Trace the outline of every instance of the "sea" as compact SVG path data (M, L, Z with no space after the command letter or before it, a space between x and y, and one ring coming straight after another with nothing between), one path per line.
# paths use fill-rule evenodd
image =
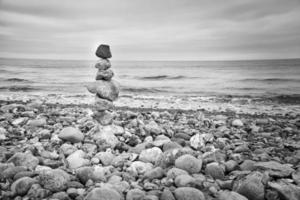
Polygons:
M152 96L205 97L218 96L246 97L277 98L283 97L285 98L300 99L300 59L286 59L284 60L261 60L229 61L116 61L112 60L112 69L115 75L114 79L119 83L121 96ZM0 94L10 95L15 94L54 95L88 95L85 85L95 80L97 70L94 66L97 60L83 61L85 60L53 60L31 59L14 59L0 58Z

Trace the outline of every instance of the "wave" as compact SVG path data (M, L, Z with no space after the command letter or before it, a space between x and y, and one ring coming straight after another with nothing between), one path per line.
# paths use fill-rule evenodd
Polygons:
M241 81L259 82L300 82L300 79L286 78L270 78L258 79L254 78L251 78L247 79L242 79Z
M138 93L166 93L167 91L162 89L152 88L139 88L125 87L121 87L121 91L123 92Z
M180 76L182 75L176 76L160 75L156 76L150 76L142 77L138 77L139 79L148 80L158 80L173 79L180 79L191 78L193 77Z
M11 82L32 82L30 81L25 79L19 78L7 78L9 79L5 79L4 81Z
M3 86L5 87L0 87L0 91L7 91L16 92L21 91L25 92L36 91L40 89L34 87L28 86Z

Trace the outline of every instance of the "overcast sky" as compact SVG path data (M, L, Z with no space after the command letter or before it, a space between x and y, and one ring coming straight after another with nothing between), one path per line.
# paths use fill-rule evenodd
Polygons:
M104 0L0 0L0 57L41 58L64 59L96 59L94 52L97 46L102 43L111 45L113 60L211 60L236 59L292 58L300 57L300 0Z

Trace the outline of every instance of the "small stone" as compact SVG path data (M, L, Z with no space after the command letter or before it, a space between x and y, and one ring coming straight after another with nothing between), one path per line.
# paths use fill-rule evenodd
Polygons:
M164 171L161 167L157 167L155 168L150 170L146 172L144 176L148 179L151 180L155 179L159 179L163 177L164 175Z
M114 117L113 113L109 111L103 110L105 111L102 111L94 112L94 119L96 119L100 124L104 126L107 125L112 124Z
M153 121L151 121L147 124L145 126L145 130L150 133L153 134L158 135L162 133L162 129L156 122L152 120Z
M60 169L52 169L50 170L45 170L41 171L39 176L40 178L40 183L44 188L49 190L53 192L56 192L65 190L67 188L67 184L70 180L70 176L64 171Z
M24 152L26 153L17 153L12 156L7 162L9 163L10 162L14 163L15 166L25 166L31 169L35 169L35 168L39 163L39 159L34 156L29 152Z
M111 126L103 126L105 127L101 127L99 131L97 132L92 136L95 141L96 139L96 142L100 148L102 150L106 150L104 149L110 148L114 149L119 142L118 138L114 135L114 133L110 127Z
M233 191L237 192L242 195L252 200L264 200L265 191L265 187L263 183L263 178L264 178L262 173L256 171L252 173L243 178L239 179L235 181L233 187Z
M230 172L234 170L238 167L238 163L236 161L232 160L229 160L224 163L226 172Z
M182 175L188 175L188 172L184 170L178 168L172 167L174 168L169 169L167 173L167 177L173 179L175 179L177 176Z
M240 169L243 171L250 171L254 170L254 164L257 162L250 160L244 160L244 162L240 165Z
M47 189L43 189L39 184L33 184L29 190L27 194L27 196L31 199L43 199L49 196L51 192Z
M139 156L139 160L140 160L144 162L149 162L155 164L155 163L161 155L162 153L161 149L157 147L153 147L153 148L143 150Z
M110 58L112 57L110 49L110 46L105 44L102 44L99 46L98 47L95 54L97 55L95 56L105 59Z
M106 69L108 70L98 70L96 77L96 80L104 80L108 81L111 80L114 75L113 71L110 69Z
M111 188L105 187L101 188L95 188L90 192L88 194L85 199L86 200L121 200L123 199L119 193L115 190Z
M1 171L0 175L0 179L11 179L18 173L23 171L27 171L27 167L23 166L17 166L11 165L13 166L10 166L4 170L2 171Z
M78 150L76 151L67 157L66 159L68 163L69 168L72 169L76 169L80 167L85 166L89 164L89 160L84 158L86 155L86 153L81 150Z
M61 145L60 148L60 149L65 156L67 156L71 154L77 150L78 149L74 146L70 144L65 143Z
M148 171L150 171L153 167L154 166L150 163L147 163L139 161L135 161L133 162L132 162L128 170L129 171L130 171L137 175L140 174L144 174Z
M242 127L244 125L242 121L240 119L236 119L232 121L232 126L238 127Z
M223 180L225 176L224 174L224 170L225 171L223 167L218 164L220 163L214 162L212 163L207 164L205 170L205 174L210 176L215 179L218 179Z
M98 96L98 97L109 100L109 101L113 101L117 99L119 94L119 88L116 82L112 80L108 81L101 80L97 80L97 81L91 83L87 85L87 88L90 93L97 94Z
M295 170L292 168L287 164L281 164L275 161L270 161L266 162L258 162L254 164L254 169L259 169L263 170L268 171L270 176L281 177L281 178L290 176Z
M193 186L195 183L196 179L190 176L191 175L182 174L184 175L180 175L175 178L175 185L178 187L186 187Z
M197 149L201 149L202 148L206 146L204 145L208 142L212 142L214 140L214 136L211 134L197 134L193 136L190 139L190 144L193 148L197 150Z
M26 194L27 194L28 191L35 182L36 184L36 180L32 178L28 177L23 177L19 179L12 183L11 187L11 191L16 195L23 196Z
M249 200L244 196L240 195L240 194L233 191L220 191L218 195L218 198L216 199L221 200Z
M112 165L111 164L115 156L109 151L106 152L100 152L95 155L95 157L99 159L104 166Z
M47 122L45 118L41 118L39 119L29 120L27 123L28 126L33 127L41 127L47 124Z
M126 195L126 200L142 200L144 199L146 195L145 192L139 189L132 189L128 191Z
M174 193L176 198L176 200L205 200L205 196L204 195L200 190L190 187L182 187L175 189Z
M188 154L186 154L181 156L175 160L175 165L176 167L184 170L192 174L195 173L199 173L202 167L202 160L195 158L195 157Z
M113 103L112 102L112 101L101 98L96 95L95 99L95 103L92 107L92 111L93 110L95 116L97 117L98 113L98 112L102 112L108 110L112 110L114 107Z
M158 135L152 143L154 146L160 147L167 143L169 143L171 141L170 138L166 137L168 136L162 135Z
M160 200L175 200L175 198L172 193L168 188L165 188L162 193L160 197Z
M95 65L95 69L96 68L99 70L106 70L110 68L111 66L111 64L109 60L108 59L104 59L100 58Z
M6 129L5 129L1 127L0 128L0 142L2 140L6 140L7 139L6 135L7 133Z
M67 127L63 129L62 129L58 136L60 139L72 142L73 143L75 143L83 141L84 137L83 133L78 129L73 127Z
M163 151L165 152L169 150L175 149L179 149L183 147L176 142L171 141L169 142L164 144L163 147Z

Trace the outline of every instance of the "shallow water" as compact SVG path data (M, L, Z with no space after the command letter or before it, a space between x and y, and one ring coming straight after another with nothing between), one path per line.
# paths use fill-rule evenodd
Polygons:
M115 73L115 79L121 84L121 94L132 96L140 95L161 96L222 96L226 95L239 96L254 96L265 97L278 96L299 97L300 93L300 59L292 59L288 60L268 60L246 61L147 61L112 61L112 68ZM51 60L9 59L0 59L0 89L1 93L10 94L20 93L33 94L51 94L84 95L88 94L84 86L87 83L93 81L97 70L93 67L96 61L73 61Z

